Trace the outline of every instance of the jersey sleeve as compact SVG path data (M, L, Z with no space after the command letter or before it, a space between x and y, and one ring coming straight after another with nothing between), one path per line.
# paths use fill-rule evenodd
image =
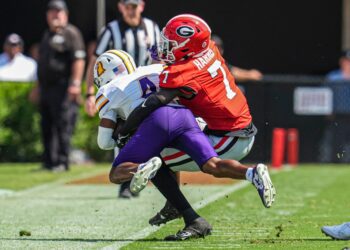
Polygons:
M100 119L108 119L114 121L116 124L117 120L117 113L113 110L106 110L102 111L99 113Z
M183 68L177 68L173 66L169 66L171 67L166 67L161 73L159 79L160 80L159 84L160 88L171 89L178 89L182 92L187 95L189 94L196 95L198 92L200 87L197 83L191 76L191 73L194 74L196 73L191 71L189 68L181 67Z
M71 31L72 41L73 41L71 44L71 56L73 60L82 59L84 59L86 56L84 41L81 33L76 27L72 27Z
M99 113L99 116L101 119L106 117L103 116L109 112L110 108L110 101L106 96L105 94L101 93L98 92L96 96L96 103L95 101L96 109L97 109Z
M120 89L115 87L111 83L108 85L106 85L99 89L99 90L96 95L96 102L95 100L96 109L98 110L100 119L101 118L106 118L111 120L116 121L118 115L119 117L120 115L119 110L123 109L127 99L127 97ZM115 112L113 113L109 112L111 111ZM112 117L110 116L112 113Z

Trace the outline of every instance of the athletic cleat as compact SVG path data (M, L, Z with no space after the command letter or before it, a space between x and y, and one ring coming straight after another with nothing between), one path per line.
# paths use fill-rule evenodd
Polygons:
M158 157L154 157L145 163L141 164L140 164L137 171L134 175L131 181L130 185L130 189L133 194L137 194L138 193L145 188L149 180L153 178L156 174L158 170L162 165L162 160Z
M267 208L271 207L272 203L275 201L276 191L272 182L269 175L267 166L263 164L258 164L253 170L253 176L252 181L253 179L253 184L256 188L262 201L264 206Z
M176 208L171 205L170 202L167 201L164 207L153 217L149 220L149 224L152 225L159 226L162 224L166 224L166 223L175 219L183 217L181 215Z
M350 222L349 222L338 225L332 226L323 226L321 229L322 232L327 236L331 237L332 239L339 240L350 240Z
M125 199L129 199L133 197L138 197L139 195L139 193L135 194L131 193L130 188L130 182L125 182L120 185L119 193L118 197L121 198Z
M132 194L129 187L122 189L121 187L119 193L118 197L121 198L126 199L130 199L132 196Z
M212 228L210 224L203 218L199 217L199 218L195 219L191 224L186 226L183 230L178 231L175 235L170 235L164 238L165 241L181 241L190 239L195 238L203 238L206 236L211 234Z

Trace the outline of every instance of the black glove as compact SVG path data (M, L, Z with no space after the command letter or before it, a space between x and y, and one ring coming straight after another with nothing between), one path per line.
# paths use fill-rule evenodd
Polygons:
M124 135L118 134L116 137L116 138L114 138L114 136L113 135L113 139L115 139L116 142L118 148L122 149L127 143L131 137L131 135L130 134Z

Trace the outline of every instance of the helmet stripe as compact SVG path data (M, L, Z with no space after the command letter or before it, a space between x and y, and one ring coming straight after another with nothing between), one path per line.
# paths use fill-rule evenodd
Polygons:
M119 50L108 50L110 51L106 51L113 54L120 58L123 62L129 74L135 71L135 70L134 66L129 58L130 57L128 57Z
M211 32L211 29L207 23L201 18L195 15L191 14L182 14L178 15L169 20L168 23L174 19L180 17L189 17L201 22L207 27L210 32Z
M133 67L134 71L136 68L133 58L126 52L122 50L119 50L117 51L123 54L128 58L130 62Z

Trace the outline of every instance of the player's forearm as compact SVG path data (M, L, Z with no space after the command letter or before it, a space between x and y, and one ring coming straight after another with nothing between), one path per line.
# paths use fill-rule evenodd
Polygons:
M87 85L86 94L91 95L93 95L95 91L94 87L93 72L94 65L96 61L97 57L94 55L90 57L89 63L87 68L86 77L86 81Z
M71 83L71 84L75 85L79 85L80 86L83 76L85 64L85 61L82 59L78 59L74 61L72 65Z
M127 119L120 133L121 135L125 135L129 134L137 129L137 128L145 118L151 114L154 110L171 102L173 99L181 94L181 91L177 89L160 89L160 91L151 95L140 105L134 110L132 112Z
M104 150L109 150L114 149L114 148L116 145L114 140L112 137L113 133L113 129L109 128L104 128L106 127L99 126L98 133L97 142L99 147Z
M137 128L147 116L148 116L155 110L160 107L164 105L158 97L154 94L152 94L141 104L133 110L125 122L123 127L120 131L121 136L122 135L126 135L131 133L137 129Z

